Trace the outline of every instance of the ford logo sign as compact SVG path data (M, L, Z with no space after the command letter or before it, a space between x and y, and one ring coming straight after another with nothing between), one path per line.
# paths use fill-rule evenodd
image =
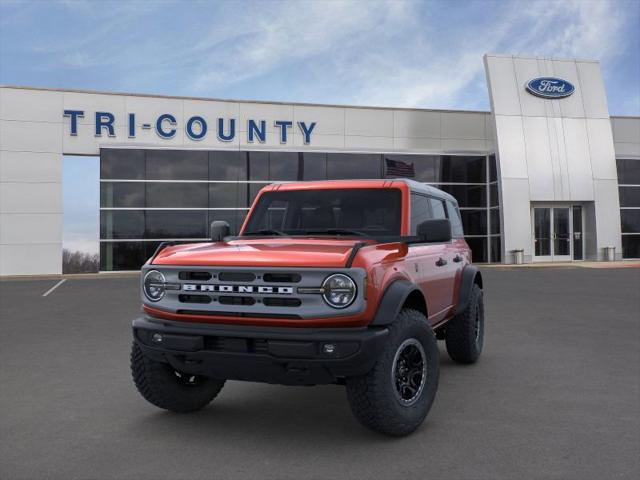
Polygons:
M567 81L559 78L551 77L541 77L530 80L526 85L526 89L532 94L540 97L554 99L568 97L575 91L574 85Z

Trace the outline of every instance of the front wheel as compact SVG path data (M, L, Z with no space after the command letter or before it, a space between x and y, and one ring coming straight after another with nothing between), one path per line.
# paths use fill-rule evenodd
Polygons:
M381 354L371 371L364 375L346 378L347 395L353 413L360 423L374 431L395 436L402 436L410 434L420 426L431 407L437 390L439 371L439 357L436 338L424 315L413 309L403 309L390 327L389 336Z
M134 342L132 346L131 359L131 369L134 382L139 392L147 401L160 408L179 413L185 413L200 410L210 403L218 394L224 385L225 381L196 375L192 375L175 370L167 363L159 362L144 356L138 345Z

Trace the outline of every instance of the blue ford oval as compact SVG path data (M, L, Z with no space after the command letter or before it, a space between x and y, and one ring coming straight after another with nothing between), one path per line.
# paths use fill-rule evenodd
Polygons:
M526 89L534 95L546 98L561 98L570 96L575 90L574 85L567 81L559 78L551 77L541 77L530 80L526 85Z

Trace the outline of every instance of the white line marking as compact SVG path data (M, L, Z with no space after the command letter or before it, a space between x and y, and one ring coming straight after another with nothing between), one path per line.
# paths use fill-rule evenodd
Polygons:
M51 293L57 288L61 285L66 282L66 279L62 279L56 284L44 293L43 293L42 297L46 297L47 296Z

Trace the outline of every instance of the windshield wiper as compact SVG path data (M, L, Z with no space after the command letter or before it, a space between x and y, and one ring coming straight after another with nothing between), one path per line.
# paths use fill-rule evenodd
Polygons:
M305 234L319 234L340 235L347 235L366 236L366 234L362 232L355 230L335 228L330 229L313 231L306 231Z
M246 232L245 235L270 235L284 236L288 235L284 232L278 230L268 229L262 229L264 230L260 230L251 232Z

